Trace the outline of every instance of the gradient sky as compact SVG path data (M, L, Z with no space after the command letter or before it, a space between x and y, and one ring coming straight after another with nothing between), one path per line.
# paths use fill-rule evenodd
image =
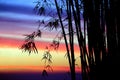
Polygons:
M43 70L44 66L44 62L42 61L41 61L43 54L45 50L46 45L50 45L49 44L52 40L52 39L55 35L53 34L57 33L55 31L51 32L47 31L43 31L43 33L42 38L38 38L36 42L39 52L38 54L34 54L34 53L30 55L26 52L22 52L19 48L22 44L25 36L22 35L27 34L29 34L36 30L38 26L38 25L37 21L40 19L46 19L50 17L38 16L33 10L33 9L35 5L33 2L36 0L0 0L0 72L20 71L39 71ZM66 52L65 46L64 43L61 43L58 52L54 51L51 52L53 57L53 61L52 66L53 66L53 70L58 71L65 71L69 70L68 63L68 61L64 56ZM80 56L79 55L78 49L76 44L76 57ZM79 64L79 60L78 59L76 63Z

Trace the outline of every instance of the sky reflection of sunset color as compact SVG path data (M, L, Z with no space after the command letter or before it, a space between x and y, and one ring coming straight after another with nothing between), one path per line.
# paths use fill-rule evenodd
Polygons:
M36 45L37 43L37 47L39 51L39 53L37 54L32 53L30 56L29 53L25 52L22 52L19 48L19 47L22 43L23 42L22 40L7 38L2 38L1 36L0 40L0 44L1 42L0 47L0 71L12 71L12 70L14 71L19 70L17 71L21 70L25 70L26 68L26 71L35 71L33 70L39 71L39 70L41 71L44 67L44 61L42 61L42 57L45 50L45 46L49 43L43 42L45 41L41 42L37 42ZM51 51L53 59L52 57L53 62L52 65L53 66L55 71L60 71L69 70L68 64L69 66L67 59L64 57L66 52L65 49L65 48L64 44L61 44L59 50L57 51ZM62 68L64 67L68 68L66 69ZM79 54L76 55L79 56ZM54 67L57 66L59 67ZM32 66L34 67L31 67Z

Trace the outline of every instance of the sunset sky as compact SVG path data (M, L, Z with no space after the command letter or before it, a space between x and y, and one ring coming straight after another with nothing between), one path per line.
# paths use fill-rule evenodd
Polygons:
M25 71L40 71L44 69L44 61L41 60L43 56L44 50L45 52L45 47L50 44L53 38L54 38L57 31L49 32L51 31L43 30L42 33L43 34L41 38L37 38L36 41L36 45L38 49L38 54L34 54L33 52L30 56L28 52L23 52L19 49L22 44L23 44L25 35L24 37L23 35L25 34L29 34L36 30L38 28L38 24L37 22L38 20L43 18L43 19L48 18L50 17L41 16L43 17L38 16L33 10L35 3L32 3L36 0L0 0L0 72L4 72ZM58 51L51 51L53 63L51 64L53 68L54 71L65 71L69 70L69 66L68 61L64 56L65 56L66 51L64 43L64 40L63 40L59 47ZM75 50L76 58L80 56L79 55L77 44L75 44ZM80 65L79 59L77 59L76 64ZM80 70L79 67L78 70Z

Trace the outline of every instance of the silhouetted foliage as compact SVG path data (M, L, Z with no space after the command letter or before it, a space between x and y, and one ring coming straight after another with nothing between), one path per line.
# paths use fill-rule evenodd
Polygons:
M58 50L59 46L59 41L53 40L52 44L50 46L54 48L54 50Z
M45 14L45 8L44 7L40 7L39 10L38 14L41 14L39 15L44 14Z
M45 64L48 60L48 63L52 63L52 59L51 61L52 57L52 54L51 56L50 51L45 51L43 56L42 60L45 60Z
M44 71L43 69L42 74L43 77L47 77L48 75L47 71L45 69Z
M38 53L38 51L34 42L27 42L23 44L20 49L24 49L22 50L26 52L27 50L29 53L30 54L33 50L34 53Z
M51 30L55 29L53 28L57 29L58 23L53 21L54 22L50 21L46 26L48 26L50 29Z
M36 34L36 36L41 37L41 31L39 29Z
M51 66L49 65L48 64L45 68L49 71L53 72L53 70Z
M58 32L62 32L62 36L58 36L58 33L57 36L58 38L53 39L53 42L49 46L55 49L53 50L57 50L59 47L61 39L64 39L66 48L66 52L65 56L67 57L69 63L71 78L71 80L76 80L75 73L76 64L78 66L75 62L75 54L74 43L75 37L77 38L77 42L79 47L80 55L79 57L81 61L82 77L83 80L104 80L104 79L108 80L110 76L114 78L117 77L118 79L118 76L113 76L119 68L115 65L119 65L119 56L120 58L119 51L119 36L118 31L119 31L118 27L120 26L120 20L118 9L119 11L119 0L53 0L55 1L47 0L41 0L41 2L38 1L35 7L40 15L48 15L52 18L50 20L46 21L43 20L39 22L39 28L41 24L43 24L51 31L55 29L56 30L62 29ZM22 47L23 50L29 52L33 51L37 52L36 45L35 47L34 41L33 43L35 37L37 36L41 37L41 31L36 32L38 33L34 32L29 35L27 35L25 42L26 42ZM52 62L51 59L52 58L50 52L49 48L47 47L43 57L44 60L49 62L50 63ZM51 12L48 8L52 8L50 9L56 11ZM110 73L110 72L112 68L113 73ZM49 64L48 68L52 67ZM57 9L53 9L54 6ZM104 73L102 74L100 76L100 73ZM103 74L108 74L108 76ZM47 14L46 10L48 10ZM47 70L43 71L46 72L46 71Z
M33 52L36 53L38 53L38 51L35 44L34 39L37 37L41 37L41 32L42 31L38 30L37 31L32 33L32 34L27 35L23 35L26 36L25 39L24 43L21 45L20 49L26 52L26 51L30 53L29 54Z

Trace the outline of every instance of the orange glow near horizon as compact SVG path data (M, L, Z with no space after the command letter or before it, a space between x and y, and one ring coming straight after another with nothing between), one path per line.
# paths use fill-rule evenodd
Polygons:
M45 68L43 67L44 65L44 61L42 61L43 54L45 50L46 45L49 45L50 43L51 42L40 41L36 41L36 45L38 49L38 52L40 53L36 54L32 53L30 56L29 53L25 52L23 52L18 48L23 44L23 40L21 39L8 38L4 37L0 37L0 72L30 72L28 71L35 72L33 71L37 72L41 71ZM64 57L66 52L65 47L66 46L62 43L61 43L59 48L57 52L52 50L51 52L52 56L52 62L51 66L52 66L54 71L57 72L55 71L59 72L64 71L69 71L69 67L68 60ZM77 45L75 45L75 57L78 57L79 55L79 53ZM80 64L80 60L78 60L77 59L76 64ZM77 72L78 71L81 71L80 68L76 67Z
M44 66L0 66L0 72L7 73L11 73L12 71L12 73L16 72L20 72L18 73L23 72L42 72L44 70ZM69 67L67 66L52 66L53 71L50 71L46 69L48 72L54 72L52 73L57 72L69 72ZM81 72L81 69L80 68L76 68L76 72Z

